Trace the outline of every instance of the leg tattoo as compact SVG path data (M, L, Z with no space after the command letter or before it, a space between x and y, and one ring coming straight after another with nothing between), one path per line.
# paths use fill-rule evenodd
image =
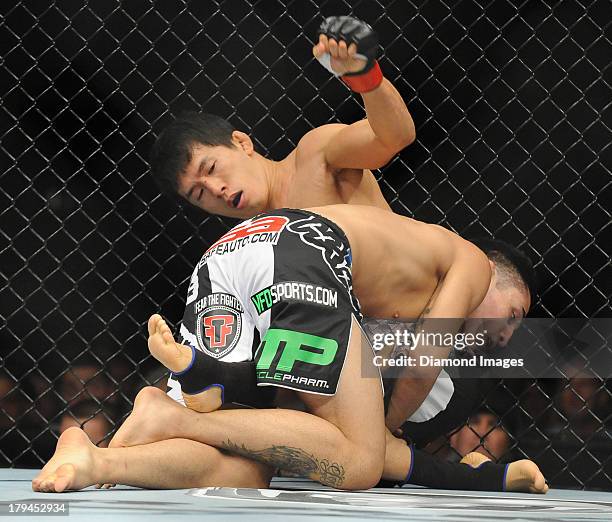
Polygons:
M340 487L345 479L344 467L338 463L331 462L326 459L320 461L312 455L298 448L283 446L274 446L260 450L251 450L243 444L239 445L228 439L223 445L224 449L242 456L253 459L284 470L296 476L309 478L313 475L318 475L321 483L334 487Z

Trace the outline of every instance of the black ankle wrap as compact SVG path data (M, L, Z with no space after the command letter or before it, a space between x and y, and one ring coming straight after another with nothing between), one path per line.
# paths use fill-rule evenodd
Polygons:
M460 489L482 491L505 491L506 481L507 464L498 464L491 462L485 462L475 469L467 464L457 463L446 461L420 450L413 449L411 468L405 481L407 483L441 489Z
M257 387L255 363L251 361L241 362L224 362L209 356L203 352L192 347L192 361L186 369L173 375L180 384L183 393L193 395L200 393L214 386L220 387L222 391L222 403L236 403L257 408L272 407L276 392L275 387Z

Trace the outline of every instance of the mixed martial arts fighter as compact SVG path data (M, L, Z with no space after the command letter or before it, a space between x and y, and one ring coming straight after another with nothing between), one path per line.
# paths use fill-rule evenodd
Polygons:
M205 114L190 114L178 119L164 130L155 144L152 155L152 171L163 191L186 200L208 212L231 217L251 217L259 212L281 207L304 207L346 202L389 208L369 168L380 168L415 138L414 124L406 106L399 94L389 81L383 78L375 59L378 37L367 24L350 17L329 17L321 26L313 54L337 75L347 72L341 79L362 95L367 118L352 125L333 124L320 127L306 134L292 153L281 161L270 160L255 152L251 139L217 116ZM427 394L426 388L413 389L410 406L404 404L406 413L412 420L402 426L403 436L421 446L452 431L465 422L482 400L482 388L475 380L447 378L438 380L434 393ZM466 478L461 475L456 477L456 487L469 488ZM502 488L501 484L490 482L488 488ZM443 476L436 472L432 478Z
M403 480L411 471L414 461L404 442L385 431L381 383L373 363L373 353L359 326L362 311L370 317L421 318L425 331L435 318L455 318L447 328L459 332L466 317L522 317L530 308L530 291L521 267L508 262L493 263L479 248L440 226L425 224L371 206L337 205L305 210L283 209L262 214L233 228L208 249L192 274L180 333L184 344L176 344L164 320L156 314L149 321L149 347L152 354L174 373L189 408L183 407L156 388L147 388L117 435L129 448L98 449L76 428L66 431L58 442L56 453L32 484L37 491L61 491L103 482L128 484L143 487L188 487L184 469L199 471L198 484L265 487L277 468L342 489L372 488L380 479ZM154 473L156 447L178 439L202 444L198 454L208 460L186 463L187 456L176 454L173 478ZM545 492L547 487L536 465L527 461L529 469L506 467L506 489ZM277 387L293 389L305 404L307 412L266 408L266 391ZM247 389L252 392L247 401L263 409L213 410L223 401L234 402ZM447 357L449 348L428 348L433 356ZM483 475L497 476L493 463L484 463ZM490 333L495 339L511 333L501 330Z
M251 215L255 210L279 204L300 204L305 200L318 204L341 201L365 203L388 208L370 172L362 169L364 165L375 167L382 165L404 144L414 140L414 128L410 116L395 89L385 80L375 75L380 81L379 87L363 95L369 119L350 126L338 125L324 126L309 133L290 156L281 162L271 162L256 154L248 137L234 130L227 122L211 117L193 115L171 126L159 139L153 156L155 169L171 191L177 189L191 201L205 209L227 215ZM320 35L320 41L313 51L316 56L330 52L335 69L354 67L351 57L341 58L342 51L354 47L341 41L338 46L329 33ZM177 446L183 446L186 451L196 449L189 441L174 440L175 444L159 445L156 450L168 449L170 460L174 463ZM194 473L183 473L179 482L172 482L173 474L169 472L165 474L171 485L155 487L177 487L195 477ZM326 21L329 30L336 24L362 24L354 20L339 19ZM246 187L248 197L244 199L244 190L232 192L231 187ZM369 29L362 26L355 28L367 36ZM469 487L461 477L457 477L460 487ZM343 168L343 165L359 165L359 169ZM247 464L243 469L246 476L252 467ZM365 62L356 59L360 68ZM143 402L142 396L136 406Z

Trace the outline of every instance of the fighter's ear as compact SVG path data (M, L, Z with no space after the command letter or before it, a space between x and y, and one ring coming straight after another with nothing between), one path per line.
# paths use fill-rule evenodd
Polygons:
M489 259L489 261L491 272L491 277L492 287L495 287L499 276L496 263L493 260Z
M249 136L245 133L237 130L232 131L232 141L235 145L243 150L249 156L253 154L254 148L253 143Z

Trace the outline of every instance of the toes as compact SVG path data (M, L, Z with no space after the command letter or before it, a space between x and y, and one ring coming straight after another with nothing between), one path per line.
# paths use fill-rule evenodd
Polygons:
M542 473L538 471L535 476L535 479L532 488L532 490L536 490L533 492L540 493L545 493L548 489L545 479Z
M170 331L169 330L169 327L168 327L166 322L160 317L156 325L156 333L159 334L163 335L166 330Z
M43 487L45 492L55 492L55 488L54 487L56 479L57 481L57 476L53 473L44 483Z
M156 330L156 326L161 317L159 314L154 314L149 318L148 323L148 325L147 323L149 336L150 336L154 335Z
M166 322L163 320L162 319L159 323L159 325L158 329L162 335L167 334L165 333L170 333L170 329Z
M58 468L56 474L56 478L53 485L54 491L58 493L62 492L69 488L70 485L74 476L75 468L70 464L64 464Z
M65 491L68 487L69 483L69 479L65 477L61 477L56 480L56 481L52 490L53 491L57 493L61 493Z
M39 491L44 492L48 492L53 491L50 489L53 482L53 475L52 475L48 477L47 477L41 481L39 487Z

